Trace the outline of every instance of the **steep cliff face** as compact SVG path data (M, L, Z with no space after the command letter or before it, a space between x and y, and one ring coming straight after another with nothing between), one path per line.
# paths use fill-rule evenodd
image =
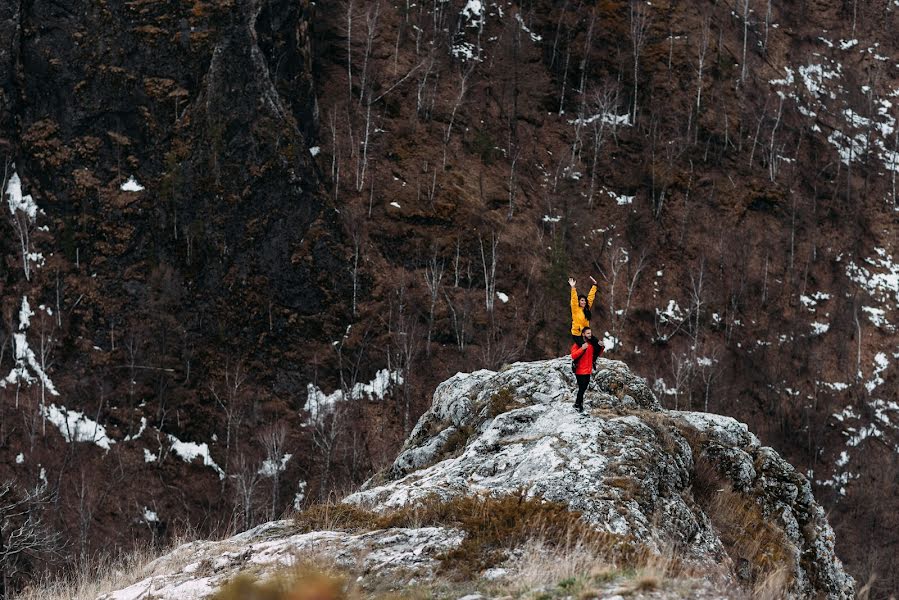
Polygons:
M207 460L230 464L240 445L263 425L289 420L305 396L311 344L344 330L345 314L338 299L346 293L341 235L307 142L318 118L312 80L309 2L39 2L4 2L0 12L0 160L4 161L1 277L3 390L0 480L12 479L23 487L39 485L42 469L57 473L61 530L78 520L71 476L96 490L88 504L82 550L90 553L92 530L127 544L132 537L165 535L167 524L230 514L233 504L214 468L192 478L184 461L163 466L175 439L201 447L221 438L225 454ZM57 394L31 386L35 371L27 364L25 347L41 348L41 369ZM117 484L108 477L110 452L122 460ZM141 506L155 506L164 517L149 523L140 516ZM84 419L101 424L102 435L83 429ZM177 479L181 491L173 495L163 490ZM56 427L47 428L48 415L62 415ZM223 429L222 410L237 416ZM11 204L14 195L31 203ZM35 319L22 318L33 306ZM188 464L195 453L180 454Z
M633 375L624 363L601 359L595 383L586 395L586 414L575 413L572 404L573 377L568 359L516 364L502 370L458 374L437 387L431 408L424 414L386 477L392 481L370 484L343 501L381 514L477 496L504 497L522 495L565 505L591 527L615 536L621 546L632 545L671 560L681 560L716 582L726 597L736 597L775 572L785 573L781 591L790 597L854 598L854 583L834 554L834 536L821 508L813 498L808 480L734 419L713 414L662 410L643 380ZM190 544L157 561L151 576L103 599L130 599L151 591L155 597L205 597L247 565L263 575L318 554L361 574L358 580L401 588L411 581L436 577L439 557L446 572L446 555L466 539L457 522L440 526L378 529L367 533L331 531L299 532L295 522L271 523L222 542ZM492 568L483 581L515 577L514 566L522 548L506 547L499 566Z

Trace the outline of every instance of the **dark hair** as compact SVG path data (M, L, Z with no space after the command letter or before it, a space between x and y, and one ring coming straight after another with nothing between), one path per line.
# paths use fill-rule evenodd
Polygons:
M586 321L590 321L592 314L590 308L589 301L586 295L580 294L577 298L585 300L585 306L583 307L583 311Z
M597 360L600 356L604 350L604 346L599 342L596 336L591 336L590 340L584 339L583 334L582 335L582 339L593 347L593 367L595 370L595 365ZM593 330L589 326L582 329L589 329Z

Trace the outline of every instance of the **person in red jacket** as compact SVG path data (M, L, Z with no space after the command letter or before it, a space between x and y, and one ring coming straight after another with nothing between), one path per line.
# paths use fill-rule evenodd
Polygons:
M595 367L595 362L605 349L593 335L589 326L582 329L581 342L573 344L571 350L571 357L574 362L575 372L578 388L577 398L574 407L579 412L583 412L583 403L584 395L589 385L591 375Z

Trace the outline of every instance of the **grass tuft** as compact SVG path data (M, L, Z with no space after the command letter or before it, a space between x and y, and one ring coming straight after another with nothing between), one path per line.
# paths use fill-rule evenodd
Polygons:
M302 531L333 530L357 532L399 527L445 526L460 529L465 533L463 543L439 557L442 572L471 577L506 560L510 550L538 536L549 549L576 542L595 551L602 548L607 556L613 549L616 557L630 561L638 555L631 538L596 531L580 519L580 513L568 509L567 505L528 496L523 492L502 497L480 496L463 496L446 499L433 496L411 505L385 513L377 513L350 505L320 505L311 507L294 517Z
M503 387L491 396L487 403L487 418L493 418L518 406L518 404L515 399L513 391L507 387Z

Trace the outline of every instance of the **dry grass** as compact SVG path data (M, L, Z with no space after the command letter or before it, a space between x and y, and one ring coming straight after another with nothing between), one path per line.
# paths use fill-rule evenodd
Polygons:
M487 496L463 496L447 500L431 497L415 504L391 512L377 513L353 506L337 505L322 505L311 507L297 516L295 521L303 531L329 529L356 532L399 527L447 526L462 530L465 534L463 542L456 548L439 557L442 572L466 578L505 561L510 550L538 537L549 548L560 548L579 543L598 556L614 556L623 561L631 560L639 554L630 538L596 531L581 521L579 513L570 511L566 505L528 497L523 492L498 498Z
M784 600L795 596L790 592L792 581L792 577L788 569L783 568L772 570L766 573L765 576L756 582L752 589L752 596L753 600Z
M513 391L509 387L504 387L491 396L487 403L488 408L487 413L487 418L493 418L499 415L519 406L519 403L515 400Z
M791 572L795 571L796 550L781 527L763 513L762 508L751 496L732 489L728 480L719 474L715 466L700 454L696 458L693 486L694 496L711 521L728 554L735 564L745 564L748 569L748 583L759 592L761 598L779 598L792 586Z
M193 540L196 537L188 533L177 537L166 548L137 547L128 554L114 557L105 555L79 569L72 570L60 576L37 581L15 596L15 600L95 600L100 595L127 587L155 574L157 570L156 559L172 551L179 546ZM185 553L181 557L174 555L173 560L166 563L166 568L175 569L181 568L191 561L190 553Z

